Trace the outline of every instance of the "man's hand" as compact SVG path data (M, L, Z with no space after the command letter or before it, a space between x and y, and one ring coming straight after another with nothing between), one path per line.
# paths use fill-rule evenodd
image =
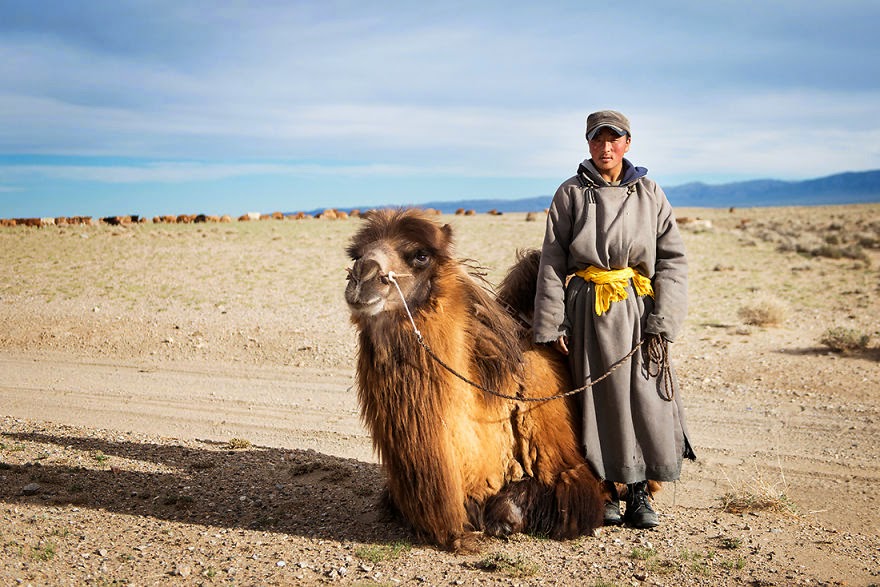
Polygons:
M564 355L569 355L568 342L568 337L562 334L553 344L554 348L558 351Z

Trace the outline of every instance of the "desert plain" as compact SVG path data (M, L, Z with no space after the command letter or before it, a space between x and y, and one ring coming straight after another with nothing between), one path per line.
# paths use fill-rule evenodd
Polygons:
M570 542L518 535L507 541L486 538L480 554L454 554L421 543L376 507L384 478L359 417L354 378L355 336L342 295L348 263L344 249L361 220L274 220L212 224L0 228L0 584L7 585L657 585L878 585L880 576L880 204L842 206L675 210L678 218L700 219L682 226L690 264L690 312L683 334L671 347L698 461L686 462L681 480L655 496L662 524L653 531L611 527ZM454 228L459 257L477 260L497 284L519 249L540 247L545 222L526 222L524 213L437 217ZM828 342L850 340L841 350Z

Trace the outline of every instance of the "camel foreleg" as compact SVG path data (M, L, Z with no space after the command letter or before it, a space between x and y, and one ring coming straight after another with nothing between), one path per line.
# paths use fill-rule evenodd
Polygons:
M508 484L497 494L487 500L484 510L484 533L494 536L503 537L521 531L531 534L559 539L569 539L590 533L602 524L603 499L600 485L586 464L559 473L554 485L549 485L536 478L530 478Z

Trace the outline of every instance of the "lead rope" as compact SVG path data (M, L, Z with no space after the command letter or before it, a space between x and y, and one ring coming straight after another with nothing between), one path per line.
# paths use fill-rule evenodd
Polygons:
M407 315L415 333L420 343L424 345L422 336L414 321L414 320L401 289L395 277L397 275L393 270L389 270L386 277L395 287L400 297Z
M647 350L648 358L646 369L649 377L655 377L662 378L664 386L663 392L659 394L662 399L668 402L673 401L675 393L668 350L668 343L662 335L656 335L649 338ZM657 366L652 369L652 363Z
M389 271L385 277L391 283L395 286L400 297L409 320L419 343L432 358L447 371L464 382L480 390L500 398L523 402L545 402L570 396L586 390L608 377L635 354L645 342L649 340L649 355L648 376L655 376L649 367L653 356L651 350L656 339L660 338L662 355L665 365L658 364L656 374L663 374L667 377L666 388L666 396L660 395L664 400L671 401L673 394L669 376L668 354L666 350L666 341L662 337L654 336L639 341L630 352L611 366L608 371L599 377L578 388L554 395L543 397L522 397L507 395L491 389L471 380L459 373L437 356L423 338L415 323L402 291L395 277L395 272Z

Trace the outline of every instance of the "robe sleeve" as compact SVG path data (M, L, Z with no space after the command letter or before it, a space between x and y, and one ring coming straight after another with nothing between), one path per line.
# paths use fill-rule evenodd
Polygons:
M555 341L562 335L567 335L569 330L565 317L565 282L568 268L569 248L572 236L572 203L568 187L564 183L556 191L549 210L539 266L533 323L535 342L542 343Z
M684 244L677 226L671 205L661 187L656 187L659 205L657 231L655 272L653 277L654 299L654 308L652 313L648 315L645 330L648 334L660 334L670 341L675 340L679 334L687 314L687 276L688 270Z

